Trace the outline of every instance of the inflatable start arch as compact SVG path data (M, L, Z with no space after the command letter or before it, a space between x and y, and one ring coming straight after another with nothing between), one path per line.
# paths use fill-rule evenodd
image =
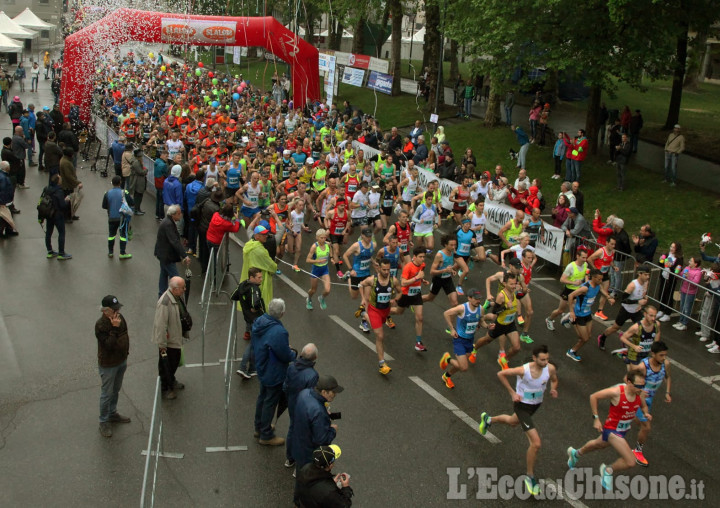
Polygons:
M261 46L290 65L295 108L303 107L305 103L319 99L318 50L307 42L297 37L273 17L231 17L187 15L153 12L122 8L66 38L65 44L60 104L64 114L69 110L69 101L73 100L80 106L81 116L85 122L89 119L91 98L97 58L121 44L131 41L183 44L203 46Z

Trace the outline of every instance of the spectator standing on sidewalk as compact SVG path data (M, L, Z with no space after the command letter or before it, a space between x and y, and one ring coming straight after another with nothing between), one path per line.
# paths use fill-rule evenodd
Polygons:
M98 344L98 367L101 383L99 430L103 437L113 437L112 423L130 423L131 419L118 413L117 408L118 399L127 367L127 359L129 352L129 337L127 323L124 317L119 311L122 306L114 295L106 295L101 302L101 316L95 324L95 334Z
M295 414L295 408L298 396L302 390L315 387L319 379L319 375L314 367L318 357L318 350L315 344L311 343L305 345L296 359L288 368L285 382L283 387L287 400L290 423L287 436L286 449L286 461L284 465L289 468L295 466L295 461L292 455L292 442L293 426Z
M156 344L159 353L158 362L158 374L161 379L162 398L171 400L177 397L176 390L182 390L186 386L176 380L175 375L181 359L183 342L188 333L183 322L183 316L189 316L184 298L186 286L186 281L182 277L176 276L170 279L169 286L165 292L161 294L157 302L153 326L152 342Z
M254 352L258 376L260 381L260 389L256 403L256 408L254 422L255 431L254 436L259 439L259 445L278 446L285 444L285 439L275 435L274 429L271 423L277 407L283 393L283 387L286 377L288 364L296 358L296 352L289 347L289 333L280 320L285 312L285 302L281 299L272 299L269 304L267 313L259 317L253 324L252 331Z
M669 251L660 257L659 263L663 268L658 285L658 299L660 303L657 315L657 319L662 322L670 321L672 312L672 299L677 279L675 275L681 272L684 264L683 253L681 244L677 242L673 242L669 247Z
M632 153L637 153L639 138L640 131L643 127L644 123L642 115L640 109L636 109L634 114L631 119L629 129L629 135L630 141L632 148Z
M677 180L677 167L680 154L684 152L685 148L685 139L681 132L681 127L679 124L675 124L672 133L670 133L666 141L664 149L665 154L664 171L665 171L663 183L670 183L670 186L676 186Z

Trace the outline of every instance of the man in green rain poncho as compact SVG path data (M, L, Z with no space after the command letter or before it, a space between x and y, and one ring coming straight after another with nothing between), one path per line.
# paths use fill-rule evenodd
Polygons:
M271 258L264 245L266 241L269 230L261 225L257 225L253 231L253 238L246 243L243 249L243 262L240 280L243 281L248 278L248 270L252 267L256 267L263 271L263 276L260 288L264 302L270 302L273 297L273 276L277 269L277 265Z

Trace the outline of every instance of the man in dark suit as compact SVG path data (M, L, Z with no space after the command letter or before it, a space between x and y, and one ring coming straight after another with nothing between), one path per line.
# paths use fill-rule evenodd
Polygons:
M179 235L176 224L182 217L182 208L178 205L171 205L167 211L166 216L159 226L157 236L154 252L155 257L159 260L160 264L159 289L158 299L168 290L168 279L179 275L176 264L179 261L183 261L186 265L190 265L190 258L187 256Z

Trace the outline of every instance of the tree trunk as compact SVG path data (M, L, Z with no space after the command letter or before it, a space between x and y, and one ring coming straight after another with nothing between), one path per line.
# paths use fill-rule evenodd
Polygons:
M367 19L365 14L361 14L354 26L354 36L353 40L352 53L358 54L362 54L364 50L365 41L364 32L364 27Z
M598 117L600 108L602 93L602 88L598 85L593 85L590 89L590 95L588 99L588 105L586 115L585 129L591 154L593 155L597 154L599 142L598 137L599 132Z
M687 68L684 80L683 87L686 89L696 90L698 87L698 83L702 78L701 74L707 38L707 33L698 33L690 45Z
M500 105L503 98L501 95L500 82L498 79L491 76L489 80L490 84L489 96L487 102L484 120L484 125L487 127L493 127L497 125L501 122L501 114Z
M331 23L332 29L330 33L329 49L336 50L340 51L341 47L342 38L344 27L342 23L338 21Z
M401 91L401 49L402 27L402 7L401 0L389 0L388 5L389 13L392 17L391 54L390 67L390 72L393 76L392 93L393 96L400 95Z
M385 8L383 13L382 22L381 22L376 41L376 47L375 56L378 58L383 58L382 53L382 47L384 44L386 39L383 38L387 28L389 20L390 12L390 3L386 2Z
M433 0L426 0L426 30L424 42L423 68L420 73L424 73L425 68L428 68L429 104L434 104L436 94L436 90L439 67L440 52L440 39L439 28L440 10L438 4Z
M458 60L459 46L456 40L450 40L450 66L448 79L453 87L455 83L456 83L459 75L459 67Z
M673 83L668 113L664 127L665 129L670 130L679 120L679 115L682 97L682 87L684 79L687 56L688 37L687 32L688 26L686 25L677 39L676 50L675 69L673 75Z
M314 45L314 24L315 20L308 12L308 16L306 20L305 31L305 35L304 40L310 44Z
M549 102L556 104L560 102L558 97L559 93L558 87L559 87L558 75L557 70L553 69L548 69L545 82L544 91L551 94L552 98Z

